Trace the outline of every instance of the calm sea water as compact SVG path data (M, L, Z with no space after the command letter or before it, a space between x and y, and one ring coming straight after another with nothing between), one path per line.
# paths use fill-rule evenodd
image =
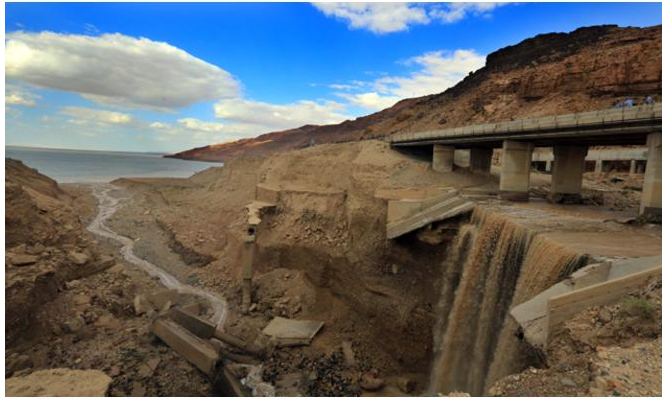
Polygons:
M16 159L61 183L91 183L108 182L120 177L186 177L212 166L222 166L222 164L204 162L188 161L166 158L156 154L124 152L90 151L49 149L9 146L5 146L5 157Z

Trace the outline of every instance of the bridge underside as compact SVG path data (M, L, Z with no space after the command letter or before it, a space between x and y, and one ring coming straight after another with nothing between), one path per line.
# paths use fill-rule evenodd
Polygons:
M581 202L581 185L588 146L612 146L647 145L644 183L640 213L662 216L662 104L638 106L627 110L614 109L610 110L479 125L415 133L401 133L390 138L391 146L395 148L433 152L433 169L440 172L449 172L453 169L454 151L460 149L470 149L470 170L479 173L489 173L494 148L502 148L500 192L502 198L515 201L524 201L528 199L530 174L533 149L537 147L553 147L552 182L549 201L567 203ZM636 173L640 168L635 161L631 166L631 172ZM596 170L601 172L601 162L597 161Z

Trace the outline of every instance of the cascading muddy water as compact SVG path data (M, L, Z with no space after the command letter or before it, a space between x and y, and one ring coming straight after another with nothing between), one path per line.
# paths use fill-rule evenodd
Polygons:
M516 356L520 350L515 335L517 324L507 315L510 308L543 290L580 266L581 257L547 241L514 222L496 213L476 208L470 222L461 227L452 247L450 257L444 265L434 338L434 356L429 385L430 393L461 391L468 392L473 395L481 395L493 381L521 369L526 362Z
M98 185L93 187L93 194L99 202L99 212L93 221L89 224L88 230L93 233L108 238L116 240L122 244L120 252L124 259L142 269L149 275L153 277L158 278L163 285L168 288L177 290L181 293L185 293L197 296L207 301L213 312L212 321L216 323L217 327L222 328L227 314L226 302L222 297L207 291L187 285L183 284L164 270L149 262L136 256L133 251L134 243L132 239L118 234L107 227L105 223L107 219L114 215L117 212L121 198L112 197L110 193L114 190L118 190L121 188L111 185Z

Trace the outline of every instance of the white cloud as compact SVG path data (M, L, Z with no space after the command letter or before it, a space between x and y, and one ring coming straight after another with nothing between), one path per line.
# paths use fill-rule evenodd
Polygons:
M429 18L426 11L423 7L404 3L314 3L314 5L326 15L349 21L350 28L357 29L364 28L376 33L381 34L406 30L410 25L419 24L426 24L430 22Z
M221 132L223 128L223 124L214 122L207 122L203 121L193 118L184 118L177 121L184 127L189 129L202 131L207 132Z
M80 107L75 107L71 106L62 108L59 113L73 118L68 122L81 125L85 124L114 125L127 125L137 122L130 114L121 113L117 112Z
M32 107L36 107L36 99L40 99L41 96L32 93L19 90L12 90L6 87L5 98L5 105L12 105Z
M48 88L79 93L86 98L101 104L123 107L135 107L162 110L170 110L190 105L198 102L237 97L240 92L240 83L227 72L216 66L199 59L180 49L163 42L158 42L143 38L138 39L120 34L107 34L100 36L72 35L48 32L36 33L16 32L7 35L5 49L5 69L6 79L13 79Z
M154 122L150 124L149 127L155 129L167 129L171 127L171 125L167 123L158 122Z
M350 101L353 104L366 110L381 110L392 106L401 99L401 97L380 95L378 92L368 92L366 93L359 93L355 94L343 93L336 94L339 96Z
M487 14L504 3L457 3L435 4L407 3L314 3L312 4L326 15L348 21L351 29L366 29L378 34L382 34L407 30L410 26L420 24L424 25L436 20L442 23L454 23L470 15L477 16Z
M461 49L452 52L446 51L440 51L430 52L407 60L404 64L416 66L419 68L407 76L389 76L378 78L371 83L372 90L368 92L351 91L335 94L348 100L353 104L367 110L380 110L391 106L398 101L406 98L417 97L442 92L462 80L469 72L474 71L484 66L485 56L479 54L472 50L465 50Z
M497 7L502 5L505 3L490 3L484 2L482 3L452 3L439 5L430 10L429 14L432 18L437 19L444 23L453 23L465 18L469 15L479 16L482 15L490 15L489 13Z
M276 130L281 130L299 127L308 124L330 124L342 122L352 117L342 114L346 106L335 101L317 102L306 100L288 104L276 104L240 99L224 100L215 103L214 108L216 117L227 122L228 130L255 135Z

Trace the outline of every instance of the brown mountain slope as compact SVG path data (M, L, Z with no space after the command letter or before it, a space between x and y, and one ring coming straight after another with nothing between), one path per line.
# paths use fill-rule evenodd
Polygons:
M395 133L436 129L470 124L609 108L618 97L633 96L638 102L646 95L662 96L662 25L645 28L622 28L615 26L598 26L578 29L570 33L554 33L538 35L513 46L506 47L488 55L486 65L443 93L400 101L392 107L364 117L334 125L317 126L309 125L295 129L265 134L253 138L198 148L171 155L176 158L221 161L244 155L254 156L306 146L313 142L317 144L381 137Z

